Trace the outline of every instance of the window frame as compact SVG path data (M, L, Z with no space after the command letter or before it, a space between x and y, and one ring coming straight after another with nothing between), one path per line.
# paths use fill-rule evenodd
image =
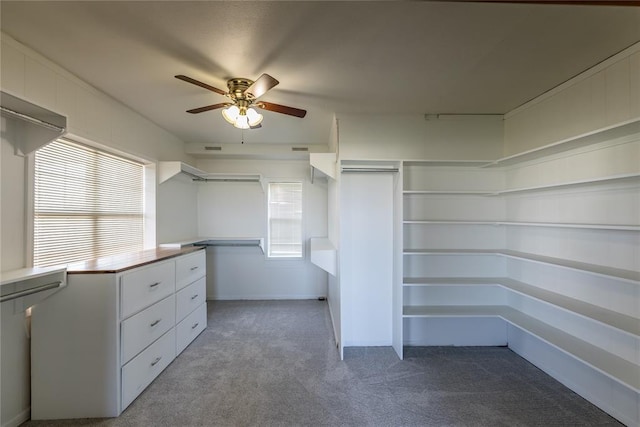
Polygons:
M298 177L291 177L287 178L270 178L264 179L265 201L265 245L264 256L267 261L277 261L293 263L305 261L307 257L306 218L306 204L307 194L306 181ZM298 256L270 256L270 247L271 243L269 222L270 218L269 205L269 185L273 183L296 183L301 185L301 206L302 210L301 219L301 254Z
M129 153L70 134L55 140L72 143L132 161L140 163L143 169L143 250L155 248L156 244L156 167L155 163L145 158ZM26 229L25 255L26 267L34 268L35 232L35 166L36 152L32 151L25 156L25 172L26 194L25 207Z

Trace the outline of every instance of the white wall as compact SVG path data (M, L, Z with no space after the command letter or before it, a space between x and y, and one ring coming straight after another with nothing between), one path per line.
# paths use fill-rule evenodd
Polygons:
M3 91L67 116L70 136L85 141L91 141L114 150L128 153L152 162L159 160L181 160L189 162L191 158L185 155L182 142L142 116L95 89L37 53L4 34L1 33L0 86ZM0 404L0 422L2 426L19 424L29 416L29 342L25 332L24 313L15 314L3 304L0 308L2 312L2 333L1 337L2 381ZM0 236L2 251L0 255L0 271L6 271L24 267L28 264L25 249L27 237L25 219L26 188L25 183L25 159L14 155L12 145L3 138L0 176L2 189L0 210L1 222ZM166 230L172 222L165 219L162 212L158 212L158 218L163 228L158 234L164 236L170 232Z
M196 164L199 169L213 173L257 173L268 179L293 179L303 181L303 216L306 251L305 258L301 260L268 260L258 248L208 248L207 295L209 299L295 299L314 298L327 295L327 273L311 263L309 257L308 238L327 236L327 182L310 184L309 161L206 160L202 159ZM198 188L198 234L203 237L262 237L266 239L267 232L266 211L266 195L260 183L211 182L196 184Z
M180 241L198 236L198 212L197 208L198 198L198 186L193 183L192 178L183 174L180 174L172 178L159 184L157 188L157 243L164 243Z
M338 118L339 122L339 159L394 159L489 160L502 157L503 123L500 116L429 116L428 121L423 114L391 115L361 114L339 114Z
M640 116L640 42L630 48L612 57L552 90L505 115L505 141L504 154L509 155L521 152L619 123Z

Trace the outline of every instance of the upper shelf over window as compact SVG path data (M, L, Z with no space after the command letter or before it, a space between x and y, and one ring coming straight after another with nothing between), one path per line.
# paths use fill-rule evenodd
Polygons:
M203 171L180 161L160 161L158 164L158 182L160 184L168 180L181 173L191 177L194 181L205 182L252 182L263 183L262 175L251 173L211 173Z

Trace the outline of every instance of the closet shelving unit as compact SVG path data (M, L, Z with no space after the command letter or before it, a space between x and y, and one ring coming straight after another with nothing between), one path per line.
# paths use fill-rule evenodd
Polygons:
M310 238L310 261L315 265L319 267L333 276L337 276L337 249L331 240L327 237ZM312 184L319 179L327 180L335 180L337 171L336 158L336 153L309 153L310 165L310 180Z
M640 292L640 264L633 265L631 269L608 265L605 259L603 265L541 254L539 244L533 253L511 249L510 233L533 233L536 228L547 238L555 233L576 233L594 243L594 233L608 241L640 242L640 221L603 221L601 217L589 219L589 213L577 217L547 218L543 221L524 219L506 209L511 200L554 197L584 192L602 194L611 189L615 191L640 192L640 169L600 174L587 172L581 177L518 187L508 187L508 171L542 162L551 161L587 148L597 150L620 144L638 144L640 117L622 123L491 162L472 161L463 162L405 161L402 165L405 184L403 189L404 209L402 225L404 237L402 292L403 298L401 340L405 345L478 345L478 341L469 341L469 331L459 330L462 323L468 328L482 328L482 322L501 321L507 326L504 342L554 376L625 423L634 425L639 422L640 380L640 314L633 302ZM584 381L547 351L557 351L585 368L576 368L576 372L587 368ZM503 185L495 185L495 177L482 178L481 171L503 174ZM531 347L536 342L547 344L546 357ZM495 345L495 336L480 334L486 345ZM564 286L563 280L583 281L588 290L580 290L581 283ZM562 280L547 284L549 272L562 276ZM449 180L453 173L459 176L469 175L458 180ZM482 235L495 237L483 243ZM621 407L621 401L630 402L631 406ZM596 392L594 388L607 389L606 393ZM442 341L448 334L452 335L449 342Z

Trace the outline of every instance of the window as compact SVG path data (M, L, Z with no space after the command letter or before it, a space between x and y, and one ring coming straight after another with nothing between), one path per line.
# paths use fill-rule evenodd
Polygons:
M268 236L267 241L268 253L268 257L279 258L301 258L303 254L302 227L302 182L272 182L268 184Z
M34 233L33 264L37 267L58 265L122 253L142 250L144 241L144 167L140 163L68 141L59 140L51 143L36 152L35 157L34 190Z

